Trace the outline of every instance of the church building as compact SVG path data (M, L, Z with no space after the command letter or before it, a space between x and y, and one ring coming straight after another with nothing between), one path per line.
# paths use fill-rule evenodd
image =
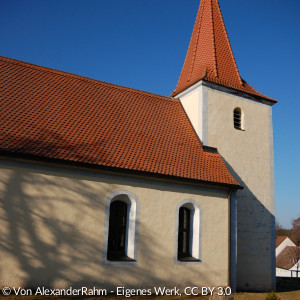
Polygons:
M201 0L199 9L184 63L177 85L170 97L161 96L27 63L0 56L0 231L0 287L98 288L114 290L118 287L152 289L158 286L179 288L209 286L231 286L232 290L265 291L275 289L275 225L272 106L276 101L258 92L240 76L217 0Z

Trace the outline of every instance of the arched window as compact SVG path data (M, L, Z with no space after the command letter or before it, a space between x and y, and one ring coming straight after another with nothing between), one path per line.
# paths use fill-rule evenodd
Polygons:
M177 255L176 259L180 262L200 262L200 240L201 236L200 227L200 207L195 201L191 200L183 201L177 210L177 217L178 215L177 224L177 246L176 244Z
M125 249L126 244L127 222L127 204L118 200L111 203L110 207L109 226L108 242L107 259L110 260L126 260L127 257Z
M237 107L236 109L235 107L233 114L233 118L234 128L239 130L243 130L244 129L243 122L243 113L241 109Z
M103 264L131 264L136 262L137 256L137 247L138 225L138 217L139 205L136 196L130 192L125 190L121 190L112 193L108 198L106 204L105 215L106 215L105 219L103 253Z

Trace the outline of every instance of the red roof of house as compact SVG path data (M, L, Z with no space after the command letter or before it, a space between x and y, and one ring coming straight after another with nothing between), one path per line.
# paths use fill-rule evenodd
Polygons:
M239 185L228 171L222 158L218 153L212 153L204 151L199 140L178 99L173 99L115 85L2 57L0 57L0 98L1 104L0 141L0 149L3 153L29 155L35 157L83 163L92 165L146 172L154 174L173 176L205 182L233 185Z
M232 50L228 37L224 23L219 5L217 0L201 0L195 24L183 67L179 79L177 86L171 95L173 97L199 81L204 80L247 93L256 96L275 102L275 100L265 96L258 92L242 79L239 73Z
M288 270L292 268L300 259L300 248L295 246L287 246L276 258L276 267Z

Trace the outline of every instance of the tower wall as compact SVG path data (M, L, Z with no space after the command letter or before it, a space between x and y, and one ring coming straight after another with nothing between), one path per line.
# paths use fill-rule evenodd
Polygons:
M193 119L192 124L202 123L202 128L194 127L200 138L205 145L216 147L223 158L229 170L244 188L236 193L237 209L237 290L249 290L262 291L275 289L275 231L274 227L275 221L274 188L273 147L272 112L272 107L268 104L249 99L240 95L234 95L224 91L198 84L186 94L179 95L187 114L189 114L187 99L192 104L197 94L199 105L203 109L198 111L198 120ZM241 108L244 119L244 130L234 129L233 112L236 107Z

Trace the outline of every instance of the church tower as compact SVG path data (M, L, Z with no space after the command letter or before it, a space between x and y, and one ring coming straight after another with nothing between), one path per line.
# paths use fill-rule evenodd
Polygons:
M189 46L177 86L171 96L175 98L179 98L193 126L204 146L217 148L235 179L243 186L243 190L237 191L233 200L236 205L232 205L231 214L231 241L231 285L240 290L249 290L262 291L275 289L275 215L272 113L272 106L277 101L259 93L245 81L240 76L226 31L219 5L217 0L201 0L199 9Z

